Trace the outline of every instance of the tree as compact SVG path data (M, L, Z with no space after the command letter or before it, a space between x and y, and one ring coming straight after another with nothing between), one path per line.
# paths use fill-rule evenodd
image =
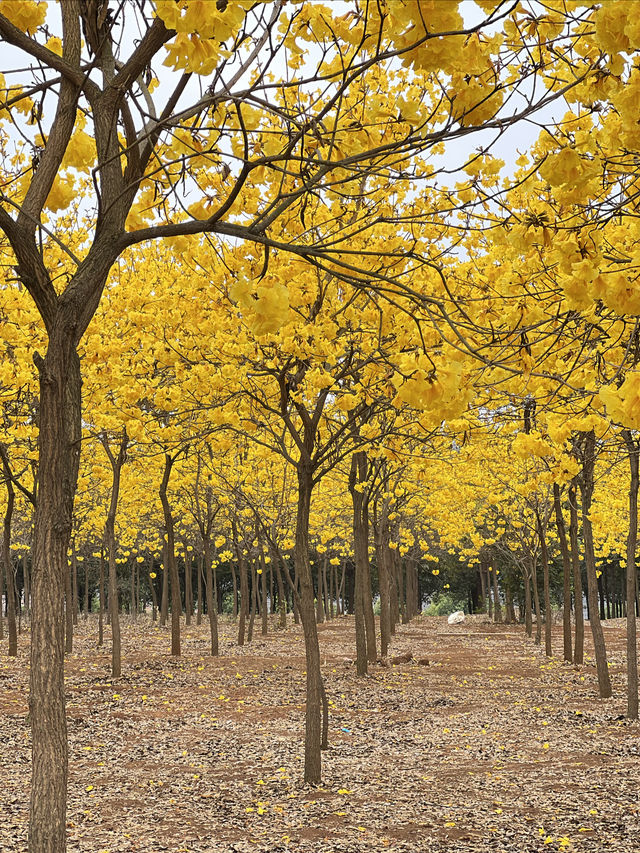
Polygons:
M278 231L277 222L287 210L296 210L303 223L307 203L330 198L336 210L343 193L363 192L368 176L392 183L431 179L433 168L411 164L412 157L483 126L500 133L518 114L497 115L513 90L525 92L524 116L593 72L598 61L581 61L568 85L547 69L547 46L534 26L530 41L539 60L532 64L515 4L489 12L479 24L466 28L456 4L436 4L426 25L418 5L404 4L390 12L373 3L355 4L351 19L313 2L290 10L285 4L157 2L157 16L151 17L151 3L123 4L112 14L100 3L67 0L59 5L60 21L45 21L47 4L28 1L2 7L0 36L20 54L19 64L31 70L5 91L3 117L19 123L25 144L5 175L0 220L19 279L35 303L47 333L46 351L33 354L39 376L39 489L34 531L31 696L34 769L30 818L30 850L63 851L67 751L63 685L62 610L64 579L81 445L81 366L78 351L115 261L131 246L159 238L188 241L189 236L205 234L263 245L266 265L270 251L289 251L341 274L346 283L360 288L375 280L391 291L406 287L394 273L395 248L383 260L348 254L350 237L380 224L380 216L369 207L336 239L331 215L321 234L307 233L293 240ZM570 61L580 20L555 13L551 50ZM301 82L284 77L272 83L279 53L289 50L292 67L301 67L309 43L318 57L316 68ZM76 211L85 238L73 247L59 227L77 192L87 207ZM505 46L481 33L512 13L518 40ZM153 99L154 67L165 45L173 76ZM417 67L416 98L402 99L399 121L395 97L407 88L402 60ZM532 94L531 74L540 74L549 88L537 103ZM281 290L272 286L263 306L277 316ZM519 71L506 83L496 71L506 63ZM279 175L265 196L263 176L270 171ZM558 30L567 26L567 46L555 47ZM452 84L442 93L438 72L449 76ZM401 275L413 274L427 261L419 259ZM120 32L136 29L135 47ZM411 230L423 216L414 213L406 220ZM202 90L192 84L194 73L203 80ZM429 310L442 310L441 302L432 299Z

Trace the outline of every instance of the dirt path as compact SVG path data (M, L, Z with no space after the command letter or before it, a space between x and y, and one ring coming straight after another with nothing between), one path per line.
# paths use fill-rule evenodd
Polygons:
M241 649L233 644L234 625L224 622L220 659L207 658L207 627L185 629L182 660L170 659L168 631L140 624L123 627L123 679L108 679L108 654L95 649L96 624L81 625L67 669L70 758L68 825L70 853L181 853L312 851L318 853L383 850L476 853L487 851L613 851L627 853L640 850L640 725L625 722L623 628L619 622L606 627L615 699L599 701L593 661L578 669L544 657L544 652L525 639L522 627L495 627L477 619L452 629L442 620L423 617L399 629L393 644L394 654L411 648L415 658L427 657L431 665L405 664L387 669L377 666L362 680L344 660L354 654L353 622L348 617L320 627L325 676L331 707L330 750L324 754L324 781L320 789L302 785L304 670L302 637L298 628L273 633ZM27 714L27 638L23 635L18 662L6 658L6 639L0 650L0 850L5 853L25 850L30 748ZM560 628L555 628L554 652L562 654Z

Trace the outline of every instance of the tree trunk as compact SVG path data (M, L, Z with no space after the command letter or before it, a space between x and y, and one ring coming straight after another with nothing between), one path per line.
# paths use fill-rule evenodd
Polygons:
M366 566L368 545L366 527L364 523L364 492L357 487L366 481L367 475L367 459L365 450L352 454L349 487L352 496L353 514L353 529L355 564L355 587L354 591L355 605L356 665L358 675L363 676L367 674L368 668L367 643L365 615L366 575Z
M309 558L309 528L310 506L313 485L312 472L302 462L298 462L298 497L296 519L296 531L294 555L296 578L300 585L300 592L298 605L304 634L306 665L306 712L305 735L305 760L304 781L313 784L319 784L321 780L322 714L322 697L323 689L320 662L320 654L317 627L315 615L313 580Z
M245 629L246 619L249 609L249 596L248 569L246 560L239 543L234 535L236 546L236 552L240 577L240 595L238 627L238 637L237 642L239 646L243 646L245 641Z
M67 554L72 526L73 501L76 488L81 444L81 387L80 362L65 324L61 322L50 331L48 350L45 359L36 356L40 387L39 430L39 489L35 515L32 561L32 616L30 674L30 712L32 743L32 777L29 825L29 850L33 853L61 853L65 848L66 820L67 764L68 755L64 679L64 627L63 612Z
M118 594L116 556L115 523L119 494L122 468L126 460L126 452L128 444L128 438L124 428L117 456L112 453L108 438L105 434L100 438L112 468L112 484L109 508L105 525L104 538L108 553L109 601L109 607L111 618L112 642L112 676L118 678L121 674L121 645Z
M630 470L629 503L629 526L627 542L626 583L627 615L626 623L627 631L627 716L631 719L638 719L638 677L635 606L636 592L636 568L635 563L636 555L638 519L639 461L639 449L638 444L629 430L624 430L622 434L627 448Z
M262 547L260 546L261 589L262 589L261 616L261 632L263 636L267 636L268 632L268 618L267 573L267 568Z
M159 492L163 510L166 534L166 548L171 595L171 656L181 656L180 620L182 608L182 603L178 569L175 551L175 538L174 521L167 493L168 485L173 465L176 458L165 452L165 466Z
M606 650L603 632L598 612L598 599L594 549L591 521L589 516L594 485L595 447L595 435L592 429L585 437L584 450L584 459L581 483L582 499L582 513L583 535L588 592L590 611L590 622L595 654L600 697L607 698L612 695L612 689L608 669Z
M542 564L543 570L543 589L545 612L545 655L552 658L552 618L550 597L549 576L549 567L548 552L546 540L546 522L544 526L539 516L537 516L538 535L540 539Z
M568 495L570 511L570 541L574 596L575 641L574 650L574 664L583 664L584 646L584 624L582 579L578 543L578 518L577 497L575 486L571 484Z
M571 618L571 563L565 523L562 509L559 484L554 483L553 488L555 517L563 565L563 655L565 661L572 662L573 658L572 649Z
M322 565L323 598L325 621L330 619L329 595L330 596L328 584L327 570L328 560L328 555L325 553Z
M487 590L487 586L483 563L481 560L479 567L479 572L481 588L482 606L483 610L488 613Z
M509 624L515 624L516 621L511 582L510 580L509 582L505 584L505 613L506 615L505 622Z
M83 617L86 621L88 619L89 609L89 561L85 558L84 565L84 590L83 613Z
M529 567L523 571L524 590L525 622L525 631L527 636L532 637L532 608L531 585L531 581L533 574L533 568L535 560L535 554L529 554Z
M100 554L99 581L99 607L98 630L98 647L102 647L104 640L104 628L103 624L104 618L104 549L102 546Z
M71 557L72 573L72 613L73 627L77 626L78 622L79 605L78 590L77 557L75 547L75 540L72 539L71 543L72 553Z
M249 620L247 634L247 642L250 643L252 642L255 617L257 609L257 602L258 578L255 560L250 562L251 570L251 578L250 599Z
M287 601L282 574L282 570L274 549L272 550L271 557L271 561L274 566L274 570L276 575L276 582L278 593L279 619L279 627L285 629L287 624Z
M202 594L202 584L203 564L204 556L199 554L197 562L197 603L196 624L201 626L202 618L202 609L203 611L202 602L203 597Z
M184 568L185 574L185 617L186 625L190 626L193 613L193 599L192 576L192 554L186 545L185 548Z
M135 621L136 618L135 591L135 568L136 564L135 560L131 560L130 565L130 601L129 612L131 616Z
M65 654L70 654L73 650L73 604L72 581L72 565L67 557L65 581Z
M376 552L377 556L380 599L380 616L379 620L380 628L381 657L386 658L390 644L391 632L390 574L391 570L390 549L388 548L389 536L387 516L388 509L385 500L383 504L376 534Z
M502 623L502 610L499 595L498 578L497 580L498 571L495 565L491 573L493 585L494 601L494 619L495 623Z
M30 619L31 609L30 579L30 570L27 555L26 553L23 558L24 593L25 612L27 617Z
M388 575L390 595L390 635L394 636L396 629L396 625L399 620L399 600L397 584L397 574L395 560L395 551L391 549L387 543Z
M323 581L320 562L316 557L316 575L317 583L316 606L316 620L318 624L322 624L325 620L323 588Z
M535 645L541 645L542 627L542 618L538 585L537 566L537 556L534 556L532 563L532 577L533 597L536 621Z
M168 605L169 591L168 551L166 537L163 538L162 559L162 583L160 609L160 627L164 627L167 624L169 607Z
M10 547L11 541L11 529L12 519L15 502L15 492L7 459L3 456L3 466L7 496L4 518L2 544L2 559L6 581L7 621L8 635L8 656L13 657L17 656L16 594L14 569L12 564ZM0 585L0 611L2 608L2 591Z

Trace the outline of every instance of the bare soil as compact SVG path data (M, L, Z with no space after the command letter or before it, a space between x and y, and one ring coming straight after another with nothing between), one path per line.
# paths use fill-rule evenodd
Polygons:
M170 634L142 618L123 626L123 678L109 678L109 647L96 648L97 625L93 618L79 625L67 667L69 742L68 850L72 853L187 853L412 851L460 853L562 851L640 851L640 724L626 721L624 623L613 621L605 629L615 698L599 700L593 659L578 668L562 662L561 626L554 626L554 659L548 659L519 626L494 626L478 616L452 628L442 619L421 617L397 630L391 654L412 650L415 661L390 667L374 666L366 678L358 678L352 664L355 642L352 618L345 617L319 626L330 713L330 748L323 756L323 785L317 788L303 784L304 658L300 628L255 635L252 645L236 646L234 623L223 620L220 658L207 656L207 625L184 628L182 659L170 658ZM30 733L28 717L28 634L22 633L18 660L7 658L6 638L0 645L0 852L25 851L30 779Z

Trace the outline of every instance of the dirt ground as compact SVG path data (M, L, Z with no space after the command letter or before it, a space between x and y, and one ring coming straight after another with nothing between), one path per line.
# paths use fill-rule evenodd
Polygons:
M352 619L347 617L319 626L330 713L330 749L323 754L323 785L317 788L303 785L304 661L300 628L275 631L240 649L234 644L234 624L223 621L220 659L207 657L207 626L184 628L182 659L171 659L168 629L153 627L145 620L123 626L123 678L109 678L109 649L96 649L97 623L80 623L67 668L70 768L68 808L69 853L218 853L272 851L421 851L457 853L614 850L623 853L640 850L640 725L625 720L624 624L618 620L605 626L615 698L599 701L593 660L578 668L561 663L561 626L554 627L554 660L525 637L522 627L493 626L479 617L450 628L444 619L421 617L397 630L392 654L412 650L415 659L429 658L429 667L412 662L388 668L373 666L368 677L358 678L351 663L355 644ZM0 648L0 850L5 853L26 850L30 741L27 713L28 635L22 634L18 661L6 657L6 638Z

